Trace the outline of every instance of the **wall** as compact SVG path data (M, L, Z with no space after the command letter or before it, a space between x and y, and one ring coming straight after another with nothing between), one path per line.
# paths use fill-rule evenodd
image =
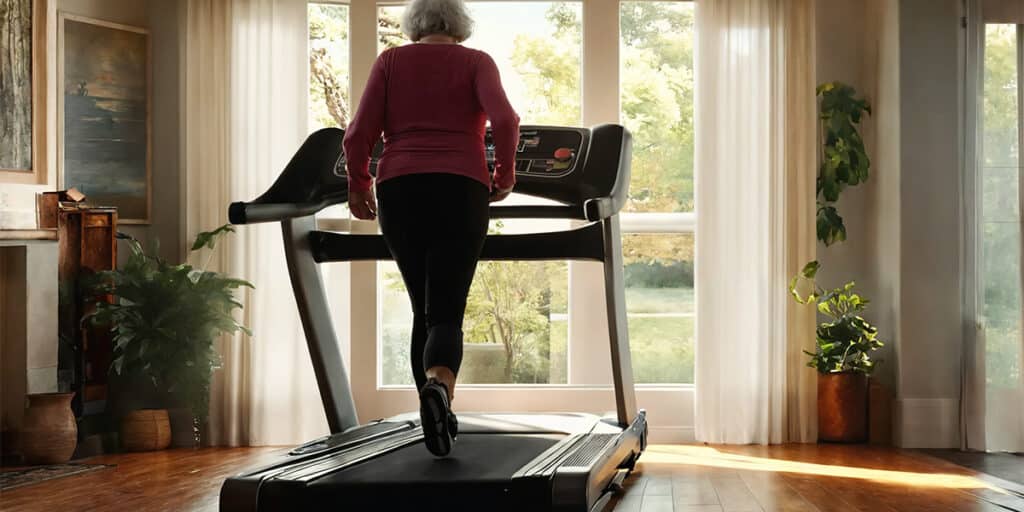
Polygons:
M181 169L179 136L182 123L181 110L182 104L180 81L180 21L178 0L148 0L147 7L148 20L152 41L152 96L152 144L153 148L152 171L153 202L152 213L152 224L146 236L159 239L163 256L176 262L184 252L186 243L181 237L183 223L181 199L181 177L185 172Z
M152 224L148 226L121 226L121 230L143 239L160 238L163 256L177 259L180 252L180 176L178 136L179 117L178 0L51 0L51 40L50 51L52 63L50 104L55 105L56 93L59 89L55 70L56 38L56 12L63 12L150 29L152 53L152 188ZM56 130L52 129L48 139L52 156L47 185L33 186L0 184L0 228L35 228L34 197L38 191L57 189L55 149L56 145ZM55 118L57 114L54 107L51 115Z
M53 320L58 297L57 274L57 242L50 240L0 240L0 431L16 431L21 426L26 394L58 392L58 358L57 325ZM10 438L0 441L0 453L6 454L11 447Z
M900 258L901 292L900 397L899 403L904 419L901 434L909 446L958 446L958 415L960 380L960 360L962 343L959 242L960 145L959 120L961 32L960 23L960 2L956 0L902 0L900 4L901 156L901 223L903 252Z

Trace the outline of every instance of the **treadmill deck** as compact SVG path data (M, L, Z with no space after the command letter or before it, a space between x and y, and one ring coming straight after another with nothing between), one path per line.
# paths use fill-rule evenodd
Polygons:
M639 437L598 416L578 413L553 414L460 414L460 434L451 454L445 458L436 458L424 448L416 414L403 414L313 441L283 454L281 460L227 480L222 491L221 510L278 510L282 509L321 510L430 510L433 503L440 510L480 510L481 503L486 503L488 512L507 510L554 510L537 505L552 500L555 473L564 470L574 494L603 494L618 467L631 462L642 449ZM612 472L591 476L592 467L606 454L623 460L608 461ZM621 451L611 443L623 444ZM587 485L601 488L587 491ZM642 414L639 419L647 429ZM590 482L597 475L599 482Z

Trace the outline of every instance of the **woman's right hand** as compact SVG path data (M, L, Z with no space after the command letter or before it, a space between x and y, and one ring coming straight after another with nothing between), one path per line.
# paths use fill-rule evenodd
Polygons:
M348 199L350 212L358 219L365 220L372 220L376 217L377 211L377 207L372 187L364 192L352 191L350 189Z
M490 203L498 202L503 200L509 196L513 190L513 186L506 189L500 189L495 185L492 190L489 200Z

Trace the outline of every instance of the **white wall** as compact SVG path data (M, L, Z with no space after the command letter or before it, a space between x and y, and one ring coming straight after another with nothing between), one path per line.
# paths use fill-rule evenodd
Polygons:
M959 241L960 144L959 119L961 33L959 0L902 0L900 4L901 156L901 226L903 251L900 259L901 285L900 402L904 420L896 432L906 446L957 446L959 433L957 411L959 402L961 349L962 345Z

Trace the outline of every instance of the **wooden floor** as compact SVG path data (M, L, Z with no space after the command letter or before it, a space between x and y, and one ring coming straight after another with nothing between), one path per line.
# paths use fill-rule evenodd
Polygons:
M897 512L1001 511L1014 510L1024 512L1024 489L917 452L859 446L805 445L720 447L651 445L621 495L614 501L615 512L864 511ZM0 494L0 510L119 511L171 511L216 511L219 486L226 476L267 459L276 448L212 448L199 450L179 450L97 457L81 462L113 464L117 467L24 487Z

